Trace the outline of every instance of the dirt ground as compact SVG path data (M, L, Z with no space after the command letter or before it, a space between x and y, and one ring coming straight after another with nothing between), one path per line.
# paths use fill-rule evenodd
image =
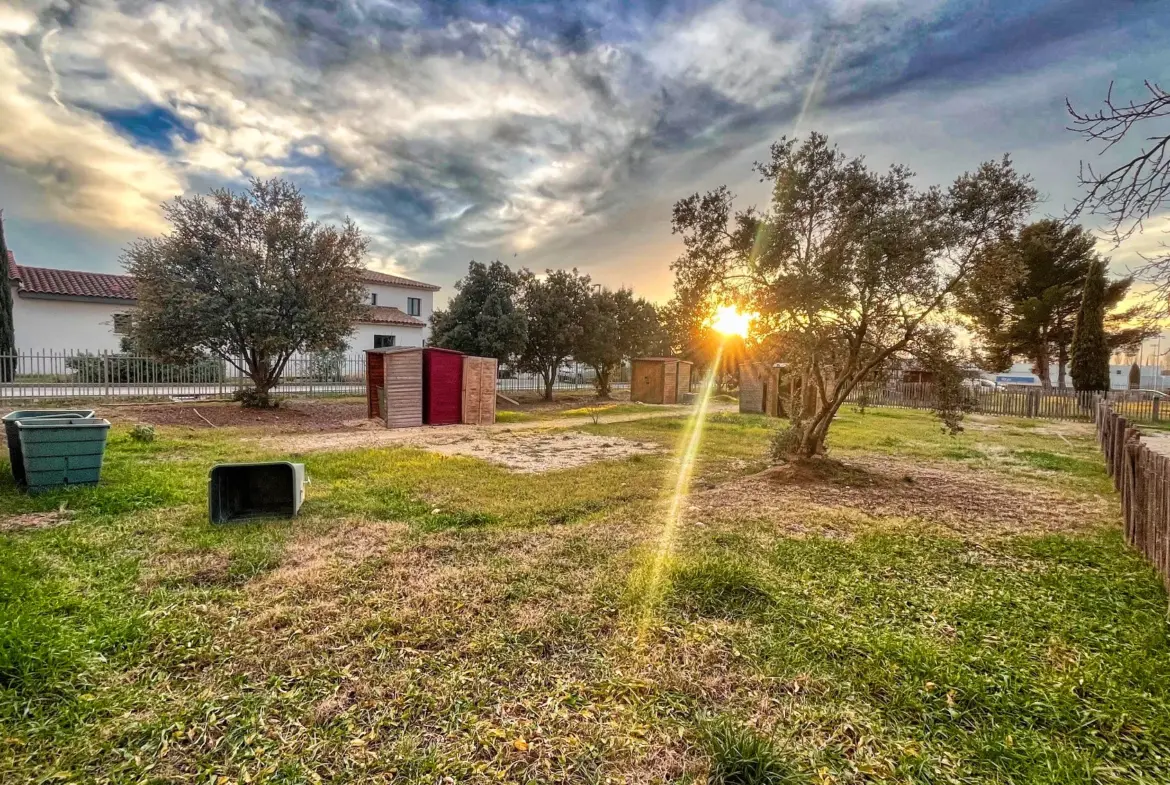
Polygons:
M827 460L812 465L788 464L693 495L689 518L709 522L756 519L778 525L790 533L813 533L830 536L849 536L858 513L865 516L892 516L925 520L972 537L1083 530L1116 515L1116 501L1102 497L1069 497L1055 488L1018 482L957 466L911 462L884 456L853 456L841 462ZM805 511L811 508L842 510L837 531L809 530Z
M257 439L266 448L293 454L326 450L335 451L375 447L404 446L416 447L443 454L475 457L524 473L547 471L570 468L602 460L609 460L659 452L659 445L612 437L602 437L562 428L550 428L547 423L482 426L457 426L387 429L372 421L363 421L344 432L324 434L284 435ZM568 422L564 425L584 424L579 422Z
M237 403L225 402L182 403L166 402L105 405L80 404L74 408L94 408L97 415L115 424L147 423L151 425L208 429L219 427L263 427L266 431L284 433L340 431L363 426L366 420L366 402L361 398L311 399L289 398L279 408L270 410L245 409ZM558 391L553 401L544 401L539 394L531 392L506 393L519 405L498 401L500 411L515 411L544 414L590 405L598 400L591 390ZM608 403L629 402L629 391L615 391ZM10 408L0 409L0 415L9 413ZM66 408L54 405L48 408Z
M366 419L366 401L352 398L328 400L294 399L273 410L245 409L234 403L212 402L200 404L165 403L98 406L95 412L115 424L129 425L138 423L203 430L218 428L256 429L263 435L238 437L241 442L256 442L271 451L296 454L390 446L412 446L444 454L479 458L524 473L559 470L601 461L660 452L658 444L597 436L567 429L590 422L585 418L478 426L454 426L387 429L378 421ZM559 393L553 402L542 401L537 394L528 394L515 406L501 406L500 411L552 412L584 406L597 400L590 390L573 393ZM597 422L606 423L675 415L685 412L685 407L651 407L645 414L601 416ZM628 392L621 392L608 402L628 401ZM726 404L717 404L712 411L731 410Z

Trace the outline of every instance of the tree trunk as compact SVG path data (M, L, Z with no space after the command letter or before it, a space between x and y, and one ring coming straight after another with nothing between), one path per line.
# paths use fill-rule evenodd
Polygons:
M556 379L556 372L557 368L555 365L550 372L546 371L542 371L542 375L545 386L543 398L547 401L553 400L553 392Z
M1039 379L1042 389L1047 390L1051 389L1050 364L1050 357L1046 341L1035 346L1033 357L1033 371Z
M271 363L267 357L254 357L249 363L249 377L253 384L253 389L242 396L241 402L245 408L271 408L274 402L269 395L276 382Z
M1069 350L1067 344L1061 344L1058 348L1058 385L1060 390L1063 391L1067 389L1066 377L1066 373L1069 357Z
M610 366L593 366L596 376L595 384L598 399L609 399L611 394L611 378L612 370Z

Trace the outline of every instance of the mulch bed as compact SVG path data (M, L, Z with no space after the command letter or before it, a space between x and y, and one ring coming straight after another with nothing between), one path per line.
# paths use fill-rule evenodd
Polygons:
M175 403L98 407L97 414L116 424L148 423L159 426L185 426L196 429L209 429L213 427L262 427L279 432L331 431L344 429L366 419L366 405L364 401L352 400L336 402L306 399L286 401L278 409L246 409L236 403L179 404Z

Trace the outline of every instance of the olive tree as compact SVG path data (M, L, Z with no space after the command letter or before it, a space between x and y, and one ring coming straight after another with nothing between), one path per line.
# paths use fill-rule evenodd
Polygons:
M1028 177L1016 173L1009 158L982 164L975 172L961 175L947 188L917 189L907 168L895 165L883 173L872 171L861 158L848 159L822 135L814 133L802 142L785 138L772 146L770 160L755 167L772 186L771 203L765 211L737 211L727 188L683 198L674 206L673 229L682 236L685 251L673 266L679 297L701 290L714 299L744 303L760 315L754 327L764 341L783 348L783 360L798 372L810 393L796 403L787 452L804 458L822 453L835 415L855 388L893 360L911 360L915 353L937 357L944 354L919 345L928 337L936 343L938 326L949 316L959 291L987 257L986 248L1013 235L1032 208L1037 197Z
M595 373L595 385L599 399L610 397L613 372L625 361L638 356L660 351L664 340L658 313L653 304L642 298L636 297L631 290L623 288L615 291L597 287L590 295L585 307L582 333L573 354L575 359L591 367Z
M340 229L309 220L302 194L289 182L277 179L268 181L253 180L246 192L215 189L209 196L179 197L164 205L164 213L172 228L167 235L135 241L124 253L123 264L136 280L138 306L133 322L134 340L143 351L167 362L189 362L208 354L229 363L250 379L254 388L243 398L246 404L263 407L271 405L270 392L280 379L290 358L297 353L342 349L355 321L364 314L362 275L367 240L348 218Z

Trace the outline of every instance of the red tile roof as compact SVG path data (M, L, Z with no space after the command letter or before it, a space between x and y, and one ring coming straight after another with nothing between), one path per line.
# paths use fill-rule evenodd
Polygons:
M366 270L360 279L365 283L371 284L397 286L409 288L415 288L433 291L437 291L442 287L435 285L371 270Z
M11 279L19 282L18 293L125 300L132 301L136 299L134 278L130 276L25 266L16 264L13 254L9 252L9 274Z
M135 300L135 284L133 276L24 266L17 264L13 252L8 250L9 275L11 280L19 282L18 292L27 292L31 294ZM359 277L366 284L395 286L436 291L441 287L383 273L368 270ZM393 308L388 308L410 321L402 324L422 324L422 322Z
M370 306L368 310L367 316L359 320L360 323L375 324L390 324L414 327L425 327L425 322L407 314L395 307L385 306Z

